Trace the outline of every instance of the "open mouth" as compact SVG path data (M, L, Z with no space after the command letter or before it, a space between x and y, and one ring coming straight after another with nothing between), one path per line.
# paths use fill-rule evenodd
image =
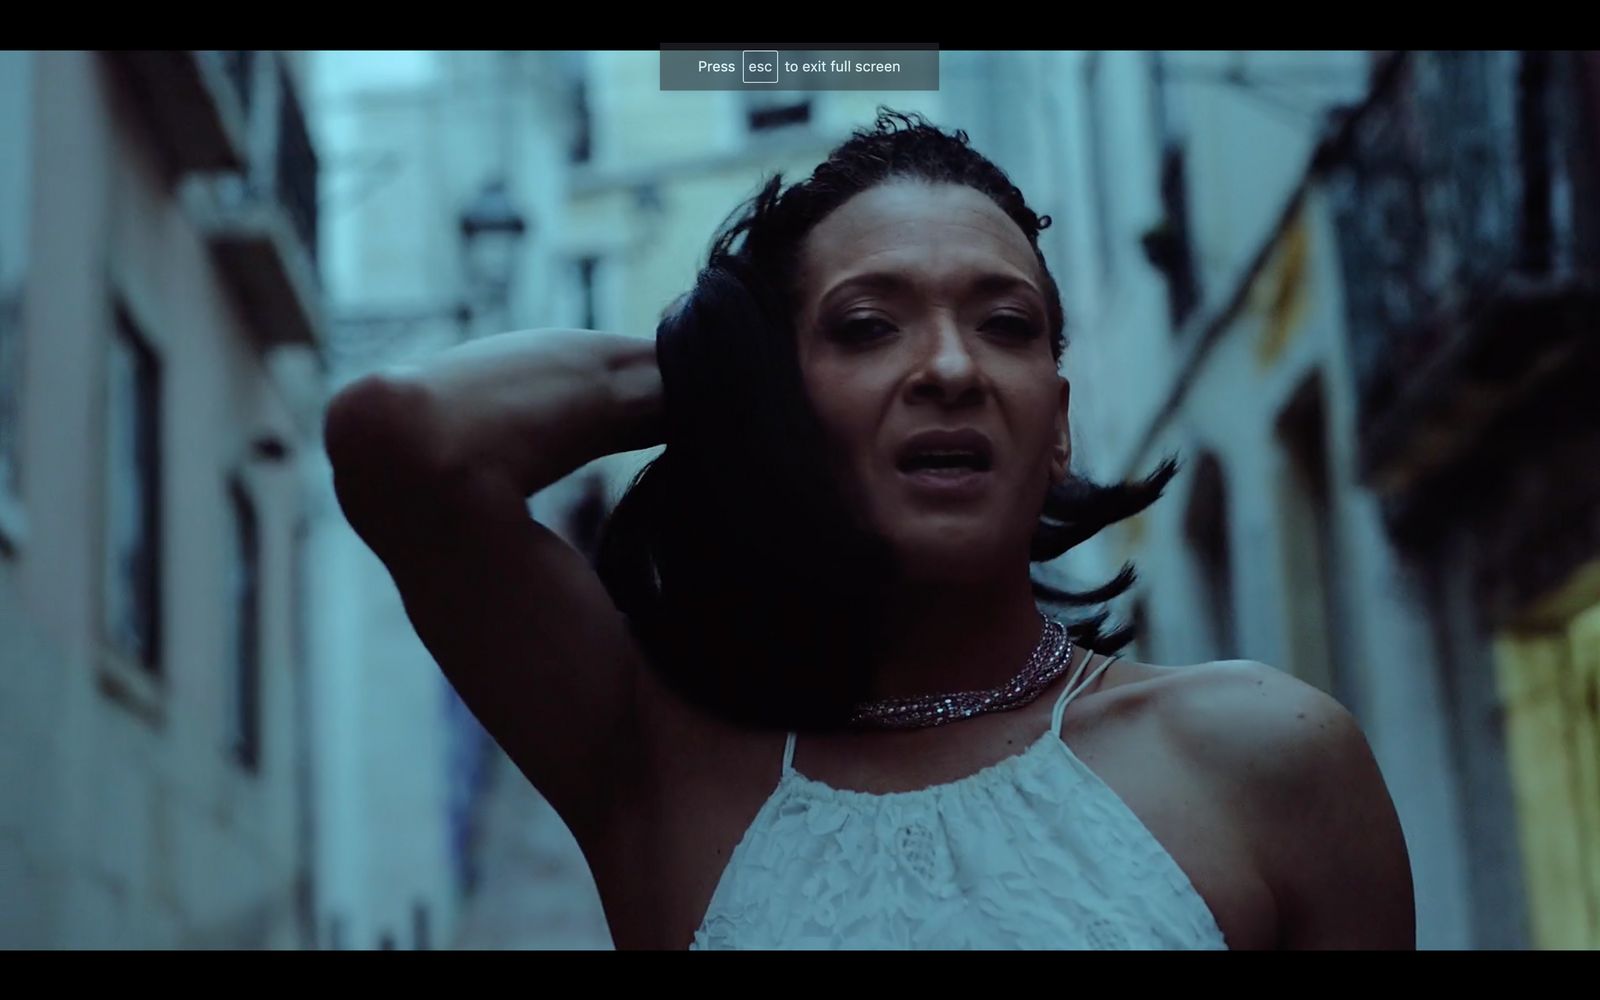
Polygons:
M993 447L988 437L974 429L930 429L914 435L905 441L896 454L896 467L903 473L921 475L956 476L990 471L993 464Z
M993 450L988 438L974 430L941 430L923 432L910 438L897 454L896 466L907 482L922 496L943 500L974 498L982 494L992 479Z
M901 459L896 465L903 473L950 477L989 471L992 463L989 457L969 452L929 452L915 454Z

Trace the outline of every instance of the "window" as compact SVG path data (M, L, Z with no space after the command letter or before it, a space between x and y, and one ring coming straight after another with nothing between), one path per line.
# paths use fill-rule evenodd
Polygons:
M309 610L311 579L309 575L311 536L310 522L303 517L295 523L291 553L291 622L294 663L302 673L309 669L311 650L311 626Z
M12 546L20 515L21 477L21 423L22 353L23 347L20 285L6 285L0 277L0 550ZM5 261L0 258L0 276L4 276Z
M1200 458L1185 517L1185 531L1194 562L1205 614L1210 643L1209 653L1216 659L1233 659L1239 655L1236 637L1233 593L1234 589L1225 483L1220 464L1213 454L1207 453Z
M777 102L752 105L747 110L749 128L753 132L777 130L788 126L803 125L810 122L812 110L810 98L803 98Z
M572 83L573 118L574 131L569 154L570 161L575 164L584 164L591 161L593 154L593 130L594 122L590 104L588 80L581 76Z
M1313 375L1296 392L1278 420L1277 433L1285 464L1279 490L1283 528L1288 626L1292 671L1301 679L1320 688L1359 715L1358 693L1349 670L1343 669L1346 629L1339 596L1338 547L1334 538L1325 412L1320 381Z
M23 531L21 502L24 343L23 304L30 234L31 183L33 115L32 53L24 51L0 51L0 136L5 136L5 153L0 155L0 555L15 549Z
M258 520L254 504L242 483L236 478L230 481L229 492L234 522L234 546L230 592L233 615L233 690L231 748L236 761L248 771L259 771L261 743L260 608L260 545Z
M590 330L598 329L597 308L597 293L596 286L599 261L597 257L590 256L581 258L576 262L578 282L580 291L580 328Z
M1115 261L1114 247L1110 155L1102 77L1103 52L1091 51L1086 56L1083 66L1091 180L1091 188L1101 279L1108 279L1113 272Z
M747 128L751 134L776 132L791 128L807 126L813 120L814 110L812 93L805 91L778 91L752 87L742 92ZM812 59L811 54L802 52L789 54L789 58L805 61Z
M413 939L414 949L419 951L432 949L429 908L425 902L418 901L413 904Z
M255 50L223 50L219 52L223 68L247 121L250 112L254 88Z
M1155 141L1160 154L1159 196L1163 214L1160 222L1143 236L1143 246L1148 258L1163 275L1167 283L1170 321L1173 330L1177 332L1199 303L1200 294L1196 272L1188 203L1187 144L1179 106L1171 99L1162 52L1150 52L1149 60Z
M160 673L162 600L161 480L163 468L161 442L161 375L158 362L146 339L126 310L119 307L108 360L106 422L106 468L103 629L110 648L155 675Z
M738 96L742 101L746 127L750 136L770 135L809 128L815 117L814 92L789 90L768 89L759 85L748 85ZM802 62L816 61L823 53L812 51L786 51L779 58Z
M1600 604L1593 586L1595 566L1575 576L1542 604L1544 608L1563 610L1523 629L1499 632L1493 642L1509 769L1512 777L1533 946L1546 949L1589 950L1600 948L1600 819Z
M316 882L315 775L313 770L310 659L308 552L311 527L308 519L303 516L296 521L293 536L289 584L293 658L291 677L293 692L296 811L296 841L298 868L296 883L297 913L306 939L315 948L316 922L315 903L318 895Z
M1196 275L1187 201L1186 151L1181 145L1171 144L1162 151L1160 194L1163 211L1162 221L1144 237L1144 246L1148 257L1163 275L1167 283L1170 322L1174 331L1178 331L1199 303L1199 289Z
M318 184L319 164L308 121L286 68L280 61L276 74L279 93L277 142L274 150L276 158L274 172L277 197L302 245L315 264L320 254Z

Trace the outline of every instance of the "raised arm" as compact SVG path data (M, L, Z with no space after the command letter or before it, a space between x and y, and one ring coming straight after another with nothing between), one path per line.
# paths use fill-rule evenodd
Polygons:
M661 390L653 340L591 331L537 330L485 338L442 353L425 363L371 374L342 389L329 406L324 433L340 503L350 523L390 570L418 634L469 707L527 777L551 802L581 841L602 832L610 820L617 767L634 737L633 695L643 659L602 584L581 555L528 514L526 497L602 455L657 445Z

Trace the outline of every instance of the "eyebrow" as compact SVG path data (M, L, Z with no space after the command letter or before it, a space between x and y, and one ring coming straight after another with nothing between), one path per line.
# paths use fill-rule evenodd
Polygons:
M818 302L818 312L825 310L833 299L852 292L871 291L891 294L915 291L916 282L898 272L869 272L848 278L830 288ZM967 294L994 295L1021 290L1029 292L1043 299L1043 291L1033 282L1017 275L989 272L977 276L966 283L963 290Z

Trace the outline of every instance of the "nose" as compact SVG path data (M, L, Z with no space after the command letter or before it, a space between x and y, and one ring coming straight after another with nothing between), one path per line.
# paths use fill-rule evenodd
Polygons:
M958 324L951 317L943 317L931 326L924 340L925 346L917 359L918 369L909 384L914 399L932 399L948 401L969 401L982 396L982 374L979 364Z

